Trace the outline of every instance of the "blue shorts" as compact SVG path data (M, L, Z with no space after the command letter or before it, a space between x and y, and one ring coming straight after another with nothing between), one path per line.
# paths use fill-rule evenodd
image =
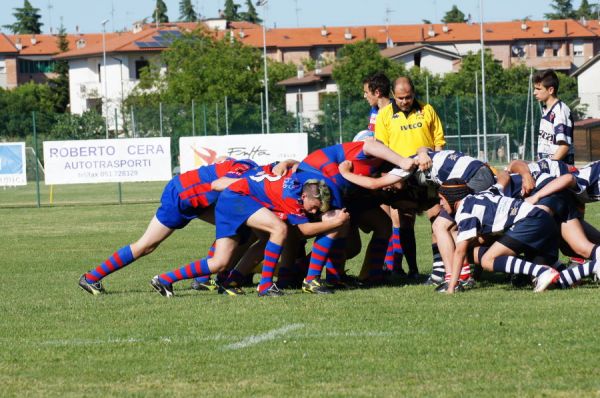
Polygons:
M189 206L188 204L181 200L175 179L172 179L164 188L161 198L161 204L156 213L156 218L165 226L172 229L180 229L186 226L191 221L210 208L194 208Z
M558 258L558 251L560 234L557 226L553 218L543 210L539 209L535 209L529 215L512 226L498 241L519 254L524 252L528 254L530 253L550 258Z
M220 195L215 208L216 234L216 239L235 236L236 235L245 235L250 231L246 224L247 219L263 207L260 203L251 197L230 191L226 188Z

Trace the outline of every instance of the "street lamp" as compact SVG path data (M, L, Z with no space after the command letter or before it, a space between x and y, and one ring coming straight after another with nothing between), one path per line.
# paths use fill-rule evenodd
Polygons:
M106 61L106 43L105 39L106 27L106 23L109 22L109 19L106 19L101 22L102 28L102 33L103 55L103 66L104 96L103 100L104 104L105 122L105 127L106 139L110 138L109 137L108 128L108 114L107 91L107 84Z
M269 112L269 106L268 83L267 55L266 48L266 14L264 8L269 0L258 0L256 3L257 6L263 7L263 50L264 72L264 79L265 101L265 113L266 133L268 134L270 133Z

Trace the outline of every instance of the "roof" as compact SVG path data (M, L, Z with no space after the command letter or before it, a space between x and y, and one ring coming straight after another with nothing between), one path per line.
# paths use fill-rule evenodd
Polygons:
M408 55L422 50L426 50L434 53L447 56L453 58L457 59L461 59L460 55L456 53L435 47L426 44L424 45L405 45L396 47L388 48L381 50L381 56L393 59L404 55Z
M19 55L27 56L40 55L54 55L59 53L58 42L58 35L42 34L21 34L19 35L8 35L9 39L15 44L20 43L23 48L19 51ZM86 40L87 43L94 42L101 42L102 34L70 34L66 36L70 49L74 49L78 40L82 38ZM116 33L107 33L107 38L112 37Z
M585 128L590 128L599 127L600 125L600 119L590 118L582 120L579 120L574 123L574 127Z
M15 54L19 52L12 42L4 33L0 33L0 53L15 53Z
M322 81L328 78L332 75L333 65L330 64L322 68L319 74L314 71L309 72L305 74L302 78L298 78L297 76L286 79L275 84L283 86L292 86L309 85L318 82Z
M597 54L589 59L584 63L576 70L571 74L571 76L576 77L595 64L600 58L600 53Z

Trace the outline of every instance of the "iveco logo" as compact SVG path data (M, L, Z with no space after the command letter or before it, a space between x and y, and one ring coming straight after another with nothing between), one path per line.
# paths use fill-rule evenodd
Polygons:
M421 128L422 126L422 122L417 122L419 123L409 124L404 126L400 126L400 130L404 131L414 129Z

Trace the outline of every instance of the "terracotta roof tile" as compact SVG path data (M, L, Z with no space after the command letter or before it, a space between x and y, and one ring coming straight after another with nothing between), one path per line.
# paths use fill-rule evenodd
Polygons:
M18 51L12 42L4 33L0 33L0 53L5 53L3 54L10 53L18 53Z

